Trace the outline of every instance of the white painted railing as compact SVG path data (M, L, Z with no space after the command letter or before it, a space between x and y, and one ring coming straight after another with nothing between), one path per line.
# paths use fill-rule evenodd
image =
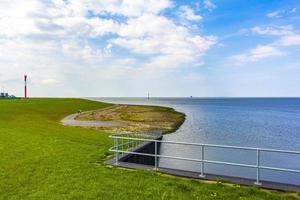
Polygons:
M300 170L294 169L290 169L278 167L273 167L261 165L261 152L269 152L300 155L300 151L294 151L260 148L243 147L237 146L219 145L211 144L195 143L168 141L153 139L157 137L157 135L151 135L140 133L136 133L126 134L122 133L113 135L109 137L114 139L114 146L109 149L110 151L115 153L115 164L118 164L119 160L119 154L128 154L146 156L150 156L155 158L155 164L154 169L158 169L158 158L167 158L179 160L191 161L200 162L201 166L200 177L205 177L205 173L204 168L205 163L235 166L250 168L256 169L256 181L253 183L256 185L261 185L261 181L260 172L263 169L267 170L287 172L296 173L300 173ZM205 147L214 148L234 149L239 150L247 150L256 152L256 165L230 162L219 161L217 160L209 160L205 158ZM201 159L190 158L177 156L161 155L158 154L158 143L164 143L169 144L191 146L197 146L201 147ZM134 151L134 149L145 142L151 142L155 144L154 154L147 153L143 153Z

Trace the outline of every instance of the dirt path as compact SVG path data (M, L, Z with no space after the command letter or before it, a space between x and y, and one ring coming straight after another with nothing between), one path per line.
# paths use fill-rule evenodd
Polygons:
M115 105L101 109L72 114L64 118L61 122L65 125L84 127L93 127L99 130L107 132L144 132L155 131L159 130L163 133L168 133L173 132L183 123L185 119L185 115L176 111L172 108L155 106L127 105L124 104L120 105Z
M79 114L76 113L68 116L61 120L61 122L65 125L71 126L88 127L118 127L125 126L128 124L124 122L114 121L85 121L75 120L75 119Z

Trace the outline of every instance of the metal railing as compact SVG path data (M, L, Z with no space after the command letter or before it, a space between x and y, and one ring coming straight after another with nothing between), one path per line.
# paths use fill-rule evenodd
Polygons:
M204 178L205 174L204 167L205 163L224 165L233 166L243 167L256 169L256 181L253 183L256 185L261 185L261 169L267 170L296 173L300 173L300 170L294 169L290 169L278 167L274 167L261 165L261 152L269 152L300 155L300 151L293 151L272 149L262 148L256 148L235 146L221 145L198 143L179 142L173 141L166 141L154 139L155 137L144 134L137 133L131 134L133 133L127 134L122 133L113 135L109 137L114 139L114 146L108 150L115 153L114 158L115 162L118 166L119 159L120 154L128 154L154 157L155 159L154 169L157 170L158 168L158 158L166 158L180 160L199 162L201 163L200 175L198 176ZM232 162L227 162L215 160L209 160L205 158L205 148L219 148L228 149L243 150L256 151L256 164L247 164ZM182 157L179 156L161 155L158 154L158 143L172 144L190 146L199 146L201 149L201 159ZM154 154L137 152L134 150L141 145L146 142L154 143Z

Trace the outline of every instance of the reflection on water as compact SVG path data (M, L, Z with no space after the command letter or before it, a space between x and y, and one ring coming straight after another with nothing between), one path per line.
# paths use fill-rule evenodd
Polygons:
M164 140L175 141L192 142L249 147L271 148L275 149L292 150L300 150L300 98L240 98L226 99L174 98L156 98L152 99L138 98L96 98L98 100L116 103L122 103L169 106L186 114L186 121L175 133L164 136ZM248 164L256 164L256 152L253 151L205 148L205 159ZM293 155L263 152L261 155L261 164L266 166L296 169L300 169L300 155ZM256 176L256 170L242 167L238 167L210 164L205 164L205 172L215 174L253 178ZM191 158L201 158L201 148L197 147L166 144L161 145L160 154L165 155L179 156ZM296 184L300 184L300 174L281 172L272 172L268 170L262 170L261 175L262 179ZM200 163L189 161L182 161L171 159L161 158L159 161L159 167L168 167L193 171L200 171L201 167Z

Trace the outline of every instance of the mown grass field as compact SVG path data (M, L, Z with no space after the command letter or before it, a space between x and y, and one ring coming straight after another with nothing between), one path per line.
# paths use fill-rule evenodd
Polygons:
M0 100L0 199L111 199L219 199L226 199L230 200L239 199L297 199L296 195L284 194L276 192L263 191L252 187L229 186L221 183L210 183L173 177L151 171L135 170L129 170L107 166L102 162L108 156L108 148L113 144L106 134L95 130L73 127L67 127L60 124L61 118L76 111L77 109L88 110L103 108L109 104L77 99L35 99L25 100L18 99L14 100Z

